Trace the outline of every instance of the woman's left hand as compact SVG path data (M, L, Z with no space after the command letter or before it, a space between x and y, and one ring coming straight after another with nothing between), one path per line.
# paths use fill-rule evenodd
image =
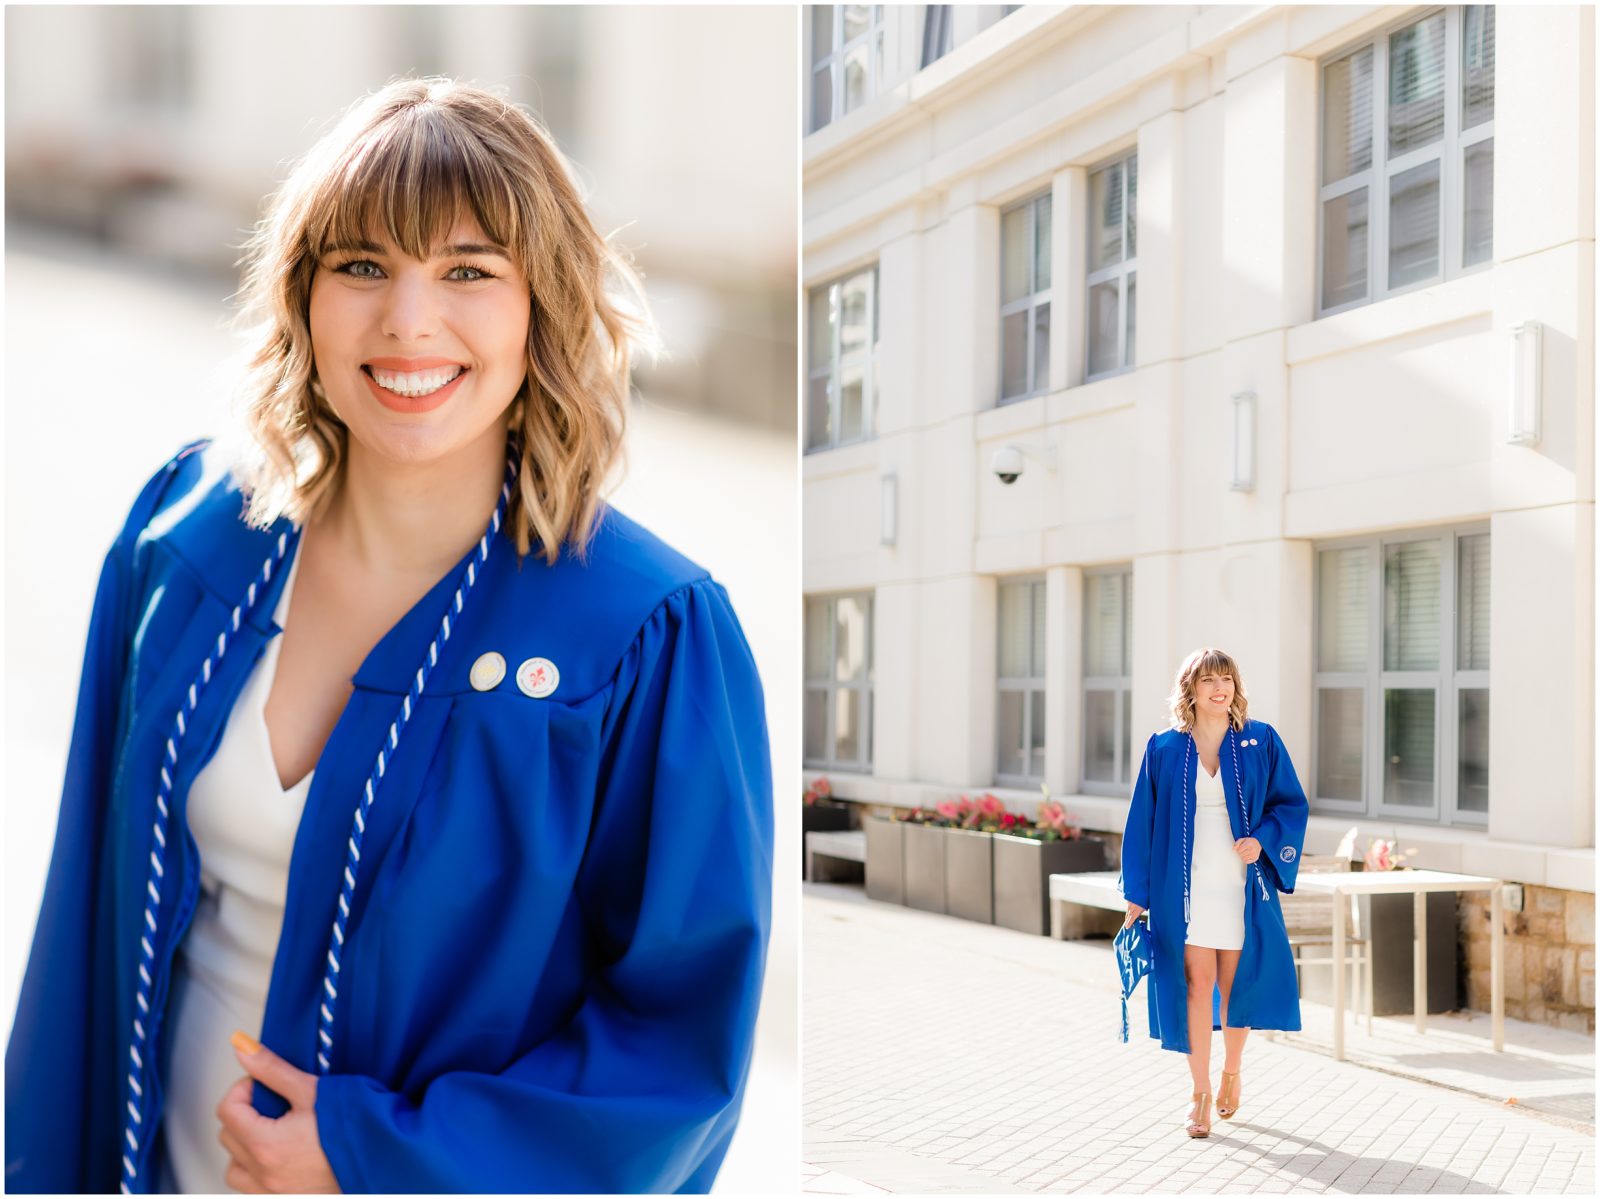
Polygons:
M232 1158L225 1175L225 1183L245 1193L340 1193L338 1182L321 1148L315 1111L318 1078L295 1067L263 1045L247 1053L235 1037L235 1055L249 1074L233 1085L215 1110L223 1126L217 1137ZM258 1081L290 1102L290 1111L275 1119L261 1115L251 1104L252 1081Z
M1261 845L1255 838L1245 837L1237 840L1234 846L1235 850L1246 865L1253 863L1258 859L1261 853Z

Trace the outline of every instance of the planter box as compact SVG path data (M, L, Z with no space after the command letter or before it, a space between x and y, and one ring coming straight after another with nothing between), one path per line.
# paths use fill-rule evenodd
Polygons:
M1090 839L1044 841L1005 834L993 834L994 924L1037 935L1049 935L1049 875L1056 874L1107 870L1104 842Z
M992 846L994 839L991 833L962 829L942 829L945 839L945 911L950 915L985 923L994 923L993 866Z
M867 845L866 880L866 893L868 898L889 903L901 904L905 903L903 835L906 825L902 822L873 815L863 822Z
M1358 896L1360 922L1371 936L1375 969L1373 980L1373 1004L1375 1017L1414 1013L1414 985L1413 896L1404 894ZM1427 1001L1430 1014L1458 1009L1457 894L1449 892L1436 892L1427 894ZM1315 1003L1332 1004L1331 971L1325 966L1302 969L1302 997ZM1356 989L1354 968L1347 970L1347 1011L1364 1012L1364 998Z
M904 823L904 906L943 914L946 910L945 879L945 849L948 838L947 830L934 826Z

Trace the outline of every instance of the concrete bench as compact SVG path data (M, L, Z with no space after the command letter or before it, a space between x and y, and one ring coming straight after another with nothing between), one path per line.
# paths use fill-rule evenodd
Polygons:
M861 830L843 831L813 831L805 834L805 877L807 881L831 881L817 878L816 868L819 861L860 863L863 869L863 878L866 858L866 833Z
M1120 871L1097 871L1093 872L1052 874L1049 879L1051 937L1058 939L1076 939L1099 934L1113 936L1121 928L1128 907L1119 890Z

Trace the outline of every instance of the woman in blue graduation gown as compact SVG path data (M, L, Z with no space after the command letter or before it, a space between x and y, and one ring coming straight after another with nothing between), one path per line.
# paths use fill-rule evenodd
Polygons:
M527 115L487 93L438 81L404 81L363 102L296 168L252 242L248 292L260 331L244 448L194 441L152 475L107 554L94 602L52 862L6 1058L7 1189L22 1192L152 1191L163 1172L163 1094L177 1053L166 1012L173 959L195 910L202 862L184 822L189 785L216 750L242 686L279 628L274 606L297 553L319 555L324 573L406 531L383 501L427 491L428 533L458 530L445 572L365 651L317 762L288 863L284 912L261 1027L239 1055L241 1085L217 1100L229 1184L248 1191L705 1192L726 1153L744 1098L770 923L773 803L763 697L753 658L722 585L598 496L620 441L631 327L604 284L637 282L590 223L557 149ZM301 573L290 626L318 618Z
M1210 1047L1213 1029L1224 1033L1225 1058L1216 1114L1231 1118L1241 1102L1241 1057L1249 1028L1300 1029L1297 979L1278 895L1294 889L1308 816L1308 803L1281 738L1269 724L1249 718L1245 690L1235 661L1218 649L1202 649L1191 654L1180 667L1170 699L1172 727L1149 738L1134 788L1122 844L1121 885L1130 923L1147 912L1154 961L1147 989L1150 1033L1166 1049L1189 1055L1194 1103L1186 1128L1190 1136L1208 1136L1211 1122ZM1208 785L1217 785L1215 824L1205 810Z

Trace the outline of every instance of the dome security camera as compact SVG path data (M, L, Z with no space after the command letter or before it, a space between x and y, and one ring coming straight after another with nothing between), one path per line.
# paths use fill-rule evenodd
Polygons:
M1004 485L1014 484L1023 472L1025 459L1022 451L1015 446L1008 445L996 450L991 461L991 470Z

